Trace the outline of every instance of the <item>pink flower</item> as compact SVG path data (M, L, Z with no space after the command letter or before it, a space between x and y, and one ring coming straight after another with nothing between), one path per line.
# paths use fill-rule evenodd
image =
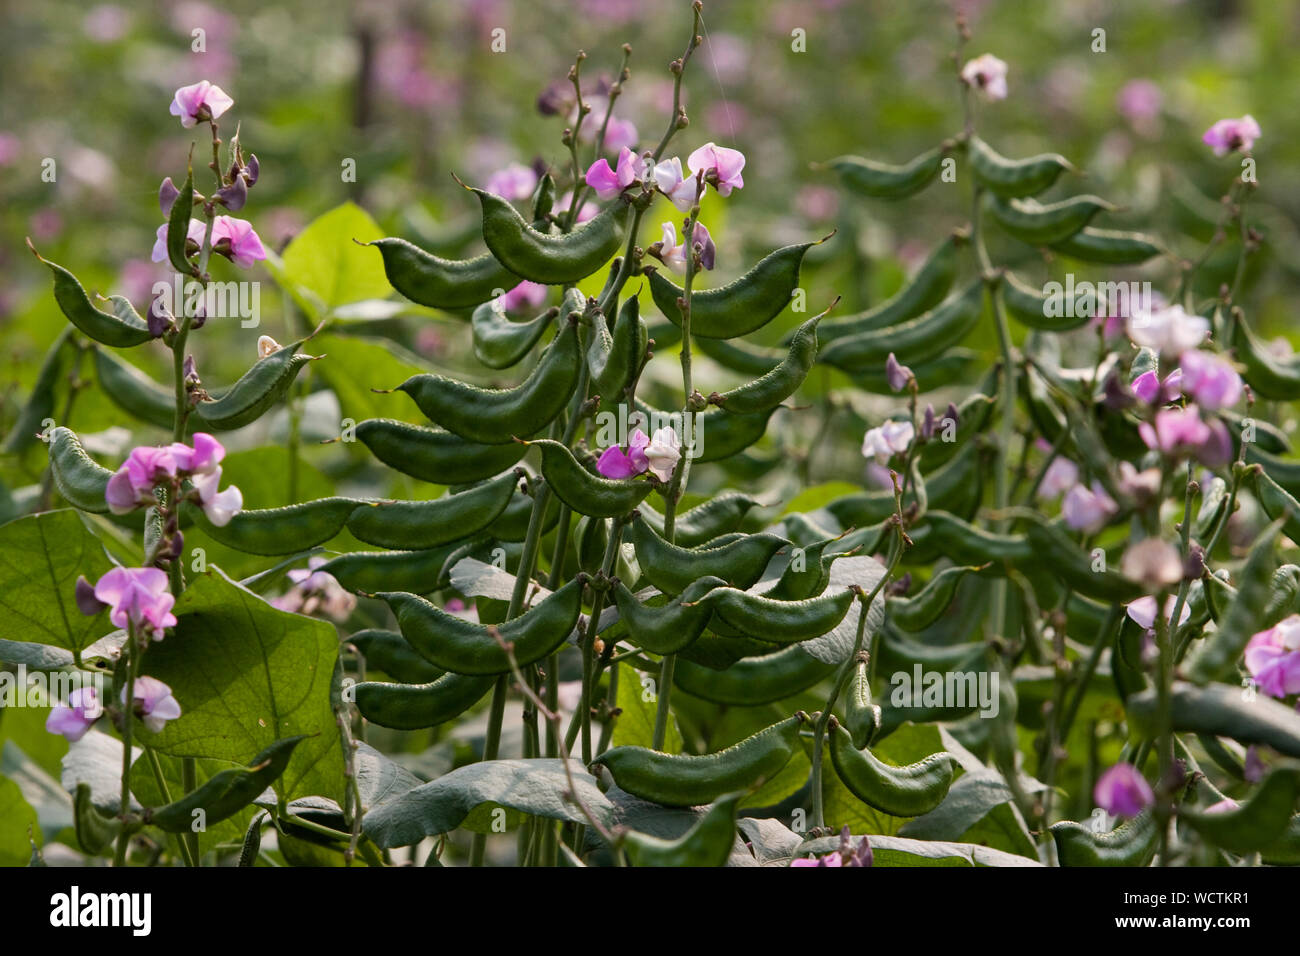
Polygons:
M238 487L232 485L219 492L218 487L221 477L221 469L217 468L210 472L193 475L192 484L198 496L200 505L208 519L215 526L222 527L228 524L232 518L242 510L242 493Z
M233 105L233 99L218 87L205 80L192 85L179 88L170 107L170 113L181 118L183 127L192 129L198 122L217 119Z
M252 266L255 261L267 259L267 253L260 239L249 222L225 215L216 217L212 235L213 251L227 257L236 265L246 268Z
M590 201L584 201L577 211L575 218L575 224L579 224L590 220L598 214L599 208L596 204ZM571 189L558 199L555 204L555 210L566 213L573 201L573 193Z
M634 430L630 437L627 454L618 445L612 445L603 452L597 462L597 471L606 478L615 479L626 479L645 472L649 466L646 451L651 439L639 428Z
M1178 398L1182 395L1181 388L1182 373L1180 369L1175 369L1161 382L1155 369L1146 371L1133 381L1131 387L1136 397L1149 404L1165 404Z
M153 493L156 486L174 479L189 466L191 451L185 445L177 443L166 447L142 446L133 449L126 462L109 480L106 487L106 501L114 514L125 514L142 505L152 505L157 503Z
M126 568L118 567L109 571L96 582L94 592L96 599L111 607L110 620L117 628L142 627L157 641L164 637L164 628L176 625L177 619L171 612L175 599L168 589L169 582L166 572L156 568Z
M1139 425L1139 433L1148 448L1159 451L1168 457L1192 456L1209 467L1217 467L1227 462L1232 456L1232 439L1225 426L1216 419L1208 423L1202 421L1197 406L1191 405L1184 408L1166 408L1157 412L1153 423L1144 422Z
M170 687L156 678L142 675L136 677L133 690L134 707L133 712L136 716L141 717L146 727L153 733L161 733L166 722L181 717L181 707L172 694ZM126 705L126 687L122 687L121 702Z
M193 448L191 452L186 470L192 473L208 474L220 469L216 468L225 456L225 449L215 437L207 433L193 433L192 440ZM180 448L186 447L181 444Z
M692 152L688 158L688 166L692 174L705 173L705 181L716 188L721 196L726 197L730 195L733 188L743 188L744 184L742 173L746 159L741 151L730 148L717 146L710 142Z
M538 183L538 174L531 168L515 162L489 176L484 187L487 192L495 194L509 201L522 201L530 198Z
M81 686L70 691L66 704L57 704L53 706L45 724L47 732L63 735L70 742L76 742L83 737L104 712L95 687L91 686Z
M698 198L702 198L708 187L704 182L697 183L695 177L684 178L680 158L674 157L670 159L662 161L653 168L653 176L658 188L681 212L689 212Z
M1120 91L1117 97L1116 105L1120 113L1131 122L1139 125L1149 123L1160 115L1163 101L1163 95L1159 87L1148 79L1136 79L1127 83Z
M914 429L911 421L894 421L890 420L875 428L868 430L864 436L862 451L864 457L872 458L880 465L886 464L893 455L903 453L913 441Z
M1093 481L1091 489L1077 483L1068 490L1062 503L1062 515L1067 525L1072 529L1092 533L1100 529L1118 510L1118 506L1097 481Z
M620 194L624 190L642 179L645 174L645 161L625 146L621 149L617 163L617 169L611 169L607 159L602 158L593 163L586 173L586 182L597 194L601 200L609 200Z
M307 569L290 569L288 576L294 585L285 595L272 601L272 605L285 611L310 615L320 611L339 622L345 620L356 607L356 597L345 590L333 576L326 572L318 570L326 561L324 557L317 556L310 559ZM452 606L448 601L447 608Z
M1239 401L1243 392L1242 379L1234 367L1223 358L1201 350L1190 350L1183 353L1180 361L1182 370L1181 383L1182 390L1202 407L1213 410L1231 407Z
M1078 483L1078 467L1074 462L1066 458L1058 456L1051 461L1044 473L1043 478L1039 485L1038 496L1043 498L1054 499L1066 493Z
M1097 805L1113 816L1124 817L1133 817L1154 803L1154 794L1150 786L1135 767L1127 763L1118 763L1105 772L1099 779L1094 790L1094 799Z
M1300 615L1291 615L1270 629L1255 634L1247 644L1243 658L1247 669L1265 694L1279 698L1300 693Z
M960 75L963 82L979 92L988 100L993 101L1005 99L1007 95L1006 77L1008 68L1006 63L994 55L986 53L969 61L962 67Z
M502 308L507 311L515 311L528 308L535 308L545 303L548 293L548 286L527 280L523 280L517 285L502 295L499 301Z
M1254 118L1248 114L1238 119L1222 119L1213 124L1203 135L1203 142L1212 147L1216 156L1223 156L1233 151L1249 152L1253 147L1255 140L1261 137L1262 131Z
M632 122L618 117L611 117L605 132L604 148L610 150L620 150L626 148L635 148L639 140L638 130Z
M659 254L661 261L673 271L683 275L687 267L686 246L684 238L679 245L674 224L670 222L662 223L663 237ZM701 269L711 270L714 266L716 258L716 248L706 227L697 221L692 232L692 244L699 257Z
M681 455L681 444L675 430L669 426L655 430L644 452L648 470L663 482L669 481Z
M1148 595L1134 600L1126 608L1126 615L1141 627L1148 631L1154 629L1157 606L1156 598ZM1177 602L1176 597L1171 595L1167 598L1163 610L1163 618L1167 624L1170 620ZM1179 616L1178 626L1185 624L1190 616L1191 611L1189 602L1185 601Z
M894 392L902 391L910 381L914 381L914 374L910 368L901 364L897 359L895 353L890 352L885 363L885 371L887 383Z
M1203 316L1186 314L1181 306L1174 305L1153 310L1137 310L1127 318L1126 329L1130 338L1136 345L1148 347L1167 357L1176 357L1201 345L1209 334L1209 321Z
M168 259L167 248L168 224L165 223L158 227L156 235L156 241L151 254L151 261L156 262L162 262ZM202 244L206 230L206 223L201 219L191 218L187 232L187 239L197 246Z

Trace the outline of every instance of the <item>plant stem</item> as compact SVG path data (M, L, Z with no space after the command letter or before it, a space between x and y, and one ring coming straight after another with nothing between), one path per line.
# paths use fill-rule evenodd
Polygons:
M136 639L134 626L129 626L124 647L128 656L126 664L127 675L126 694L126 703L123 710L123 751L120 790L119 813L121 825L115 849L114 867L125 867L127 849L133 830L128 824L127 818L130 806L130 775L133 733L134 689L142 648Z

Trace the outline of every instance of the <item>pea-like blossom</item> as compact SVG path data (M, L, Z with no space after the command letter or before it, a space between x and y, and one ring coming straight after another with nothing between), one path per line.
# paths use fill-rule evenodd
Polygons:
M607 159L601 157L589 167L585 179L587 185L593 189L601 200L609 200L620 194L624 190L643 179L645 175L645 161L625 145L620 151L616 168L611 168Z
M1144 585L1149 591L1172 585L1182 580L1184 572L1183 563L1178 551L1169 543L1159 538L1152 537L1133 544L1126 550L1121 562L1121 574Z
M151 253L151 261L160 262L166 261L168 257L167 248L168 224L164 223L158 227L156 234L156 241ZM205 235L206 229L205 220L193 218L189 222L187 233L187 240L194 243L196 247L201 245Z
M681 457L681 442L675 430L670 427L662 427L654 432L644 451L649 471L663 482L669 481L676 466Z
M658 251L659 258L670 270L683 275L687 269L687 257L685 237L679 244L675 227L671 221L667 221L662 224L663 238ZM707 271L713 269L716 259L716 247L707 228L701 222L695 222L691 236L692 244L699 258L699 266Z
M914 438L914 429L911 421L895 421L891 420L866 432L863 439L862 453L864 457L871 458L878 464L885 465L893 455L905 452Z
M147 729L154 733L160 733L167 721L181 717L181 707L173 695L170 687L160 680L143 674L135 679L133 691L133 713L142 720ZM121 702L126 705L126 687L122 687Z
M657 187L681 212L688 212L696 202L698 198L702 198L707 190L707 184L696 180L695 176L684 177L681 161L677 156L657 163L652 172Z
M910 368L901 364L897 359L895 353L890 352L885 363L885 371L887 383L894 392L899 392L906 388L909 382L915 380L914 374Z
M1066 493L1078 483L1079 477L1079 470L1077 465L1068 458L1058 456L1053 459L1047 467L1039 484L1038 493L1039 498L1055 499Z
M284 595L271 601L272 605L283 611L311 615L319 611L339 622L345 620L356 607L356 597L344 589L333 575L318 569L327 562L324 557L316 556L310 559L307 568L296 568L289 571L288 576L293 586Z
M820 857L797 858L791 861L791 867L837 868L868 867L873 866L874 854L868 837L863 836L855 847L847 824L841 831L839 845L835 851Z
M1138 398L1149 404L1166 404L1179 398L1182 393L1182 369L1174 369L1162 382L1156 370L1147 370L1132 381L1131 389Z
M1126 606L1126 613L1128 617L1141 627L1149 631L1154 629L1157 610L1157 602L1154 596L1147 595L1136 599ZM1167 623L1171 620L1177 601L1176 596L1171 595L1166 599L1162 613L1163 620ZM1186 623L1190 616L1191 610L1188 602L1184 601L1183 607L1179 615L1178 627Z
M1070 528L1088 533L1093 533L1101 529L1118 510L1118 506L1102 487L1099 482L1094 481L1089 488L1080 483L1076 484L1067 491L1062 502L1062 515L1066 523Z
M1140 504L1155 498L1159 491L1162 477L1159 469L1153 467L1139 471L1131 462L1123 461L1119 463L1119 477L1118 486L1122 493L1134 499Z
M960 75L963 82L983 95L987 100L994 101L1006 99L1008 90L1006 79L1008 68L1006 62L991 54L985 53L969 61L962 67Z
M1300 694L1300 615L1291 615L1267 630L1255 634L1246 645L1244 657L1246 668L1264 693L1277 698L1283 698L1293 694Z
M1195 349L1184 352L1180 360L1181 368L1181 390L1203 408L1214 410L1232 407L1242 398L1243 386L1241 377L1231 363L1221 357L1205 351Z
M159 203L163 216L168 217L176 199L180 195L179 190L173 182L170 176L164 178L160 185L159 194Z
M495 194L509 201L520 201L528 199L536 188L539 178L537 172L530 167L517 163L513 163L487 177L484 188L487 192Z
M626 479L645 472L649 466L645 451L650 443L650 438L639 428L633 431L629 439L627 452L617 445L611 445L602 453L597 462L597 470L602 476L612 479Z
M1224 424L1216 419L1208 422L1202 420L1197 406L1190 405L1185 408L1166 408L1157 412L1152 422L1144 422L1139 425L1139 434L1148 448L1159 451L1167 457L1193 457L1209 467L1218 467L1232 458L1232 439Z
M180 117L183 128L193 128L198 122L217 119L233 105L234 100L219 87L205 80L194 84L177 89L170 107L170 114Z
M716 188L721 196L726 197L730 195L733 189L743 188L744 184L742 172L747 160L742 152L732 148L722 147L710 142L692 152L688 158L688 167L693 175L703 172L705 181Z
M1151 787L1136 768L1128 763L1118 763L1101 775L1094 789L1094 802L1112 816L1130 818L1136 816L1144 809L1154 804L1154 794Z
M103 714L103 707L95 687L87 685L75 688L70 692L66 703L54 704L46 721L45 728L48 732L62 735L70 742L76 742L82 738Z
M116 567L106 573L94 585L94 598L110 608L110 621L118 628L134 627L151 635L155 642L163 638L165 628L177 625L177 618L171 613L176 598L168 591L169 581L167 573L157 568L130 568Z
M141 446L132 450L127 460L107 482L105 497L110 509L114 514L124 514L143 506L152 506L158 502L154 492L158 486L174 484L185 478L190 479L199 503L213 524L223 527L242 507L242 493L235 485L219 491L221 476L220 461L224 458L225 450L218 440L206 433L194 433L192 447L179 442L163 447Z
M1203 134L1203 142L1212 148L1216 156L1223 156L1233 151L1249 152L1253 147L1255 140L1261 137L1262 133L1258 123L1251 115L1247 114L1237 119L1227 118L1217 121Z
M1177 357L1187 351L1198 347L1204 342L1210 330L1209 320L1202 316L1187 314L1180 305L1172 305L1161 308L1135 311L1127 318L1126 329L1130 339L1137 345L1150 348L1167 357Z
M538 307L545 303L548 295L548 289L546 285L524 280L501 296L499 302L502 308L507 311L517 311L523 309Z
M1126 83L1117 96L1116 105L1121 115L1136 125L1148 124L1159 117L1163 104L1163 93L1158 85L1147 79L1135 79Z
M212 237L213 251L230 259L234 264L245 268L250 267L257 261L267 259L267 253L259 237L249 222L225 215L215 218Z

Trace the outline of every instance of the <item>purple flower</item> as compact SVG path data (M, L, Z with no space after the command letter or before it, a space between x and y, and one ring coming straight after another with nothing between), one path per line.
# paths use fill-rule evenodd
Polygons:
M267 259L267 253L260 239L249 222L225 215L217 217L214 223L212 238L214 252L225 256L236 265L246 268L252 266L255 261Z
M862 450L863 456L874 459L877 464L885 465L892 456L906 451L914 436L914 428L910 421L891 421L865 432Z
M1111 815L1121 817L1133 817L1154 803L1154 795L1150 786L1135 767L1127 763L1118 763L1105 772L1099 779L1094 790L1094 799L1097 805Z
M1278 698L1300 693L1300 615L1291 615L1270 629L1255 634L1247 644L1244 656L1246 668L1265 694Z
M1078 467L1074 462L1066 458L1058 456L1052 460L1046 469L1039 485L1038 496L1043 498L1054 499L1059 497L1077 485L1079 476Z
M579 224L590 220L598 214L599 208L592 201L584 201L577 211L574 223ZM572 205L573 193L571 189L556 201L556 208L560 210L566 210Z
M294 585L286 594L272 601L272 605L281 610L309 615L320 611L337 621L344 621L356 607L356 597L345 590L333 576L319 569L327 560L317 555L309 560L308 568L291 569L287 575Z
M1183 409L1169 408L1158 411L1153 422L1139 423L1139 433L1148 448L1159 451L1168 457L1192 456L1209 467L1218 467L1232 458L1232 439L1225 426L1217 419L1207 423L1201 420L1198 407L1190 405Z
M839 846L836 850L819 858L798 858L791 861L791 867L817 867L838 868L869 867L873 865L874 854L868 837L863 836L855 847L847 824L841 830Z
M609 200L645 177L645 161L625 145L620 151L616 169L611 168L607 159L602 158L593 163L586 173L586 182L596 193L601 200Z
M675 430L670 427L663 427L654 432L644 450L648 470L662 482L668 482L681 456L681 443Z
M1148 404L1165 404L1180 397L1182 393L1181 389L1182 369L1175 369L1161 382L1156 370L1148 370L1137 377L1131 384L1132 390L1137 397Z
M513 163L489 176L484 187L487 192L495 194L509 201L520 201L529 199L538 184L538 174L531 168L518 163Z
M963 82L981 93L987 100L994 101L1005 99L1007 95L1007 86L1006 77L1008 68L1006 63L994 55L986 53L969 61L962 67L960 75Z
M67 704L57 704L53 706L45 724L47 732L63 735L70 742L76 742L83 737L104 712L95 686L84 686L73 689L69 694Z
M217 119L233 105L233 99L218 87L205 80L189 86L181 87L176 91L170 109L171 114L180 117L183 127L192 129L198 122Z
M171 612L175 599L168 589L169 581L166 572L156 568L127 568L117 567L104 574L95 584L94 595L99 601L111 607L110 620L116 627L125 628L132 626L143 627L156 641L163 639L165 627L176 626L177 619Z
M498 301L504 311L516 311L521 309L537 307L545 303L548 293L548 286L527 280L523 280L517 285L502 295Z
M645 452L651 440L640 428L634 430L630 437L627 454L618 445L612 445L604 451L597 461L597 471L606 478L615 479L626 479L645 472L650 465Z
M1182 580L1184 573L1183 561L1178 552L1171 544L1159 538L1150 537L1131 545L1124 554L1121 563L1121 574L1144 585L1148 590L1155 590L1175 584Z
M902 391L911 382L915 380L912 370L898 362L895 353L890 352L885 363L885 372L887 381L891 389L895 392Z
M1203 142L1212 147L1216 156L1223 156L1233 151L1249 152L1253 147L1255 140L1261 137L1261 130L1255 119L1248 114L1238 119L1222 119L1213 124L1203 135Z
M146 727L153 733L161 733L166 722L181 717L181 709L167 684L155 678L142 675L135 678L133 693L134 704L133 713L142 719ZM121 702L126 705L126 687L122 687Z
M686 244L684 239L679 244L674 224L669 221L662 224L663 237L658 254L661 261L673 271L683 275L687 268ZM700 222L695 222L690 239L702 269L710 270L714 267L716 259L716 247L707 228Z
M1070 528L1091 533L1099 531L1118 510L1118 506L1097 481L1093 481L1090 489L1081 484L1076 484L1068 490L1062 503L1062 514L1066 523Z
M1239 401L1243 392L1242 378L1229 362L1218 356L1201 350L1189 350L1181 356L1181 390L1203 407L1212 410L1231 407Z
M159 202L163 216L168 217L176 199L180 194L179 190L174 184L170 176L168 176L162 181L159 191Z
M733 189L743 188L744 184L742 173L746 159L741 151L731 148L717 146L710 142L692 152L688 158L688 167L693 175L703 171L705 181L716 188L721 196L728 197Z
M209 433L194 433L192 447L177 442L165 447L141 446L133 449L124 465L109 479L106 489L106 500L112 513L125 514L139 507L156 504L155 487L191 476L201 503L214 524L224 525L243 502L238 488L229 488L218 496L217 489L221 474L219 463L225 456L225 448Z
M151 254L152 262L161 262L166 261L168 257L167 248L168 224L165 223L158 227L156 234L156 241ZM196 247L201 245L207 228L203 219L191 218L187 232L187 240L194 243Z

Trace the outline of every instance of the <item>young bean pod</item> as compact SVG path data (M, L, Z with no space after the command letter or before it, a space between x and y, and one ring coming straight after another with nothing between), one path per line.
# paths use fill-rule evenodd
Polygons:
M1142 586L1112 569L1094 570L1094 560L1085 552L1058 526L1036 516L1028 525L1027 532L1029 543L1037 553L1040 561L1046 562L1048 570L1067 585L1083 595L1111 602L1127 603L1143 595Z
M354 633L346 638L346 643L354 646L364 659L365 669L368 674L378 670L404 684L422 684L436 680L444 673L416 653L400 633L383 629L369 628Z
M391 588L422 594L446 587L445 566L452 554L467 546L457 541L437 548L414 551L350 552L332 558L320 567L321 571L335 577L343 587L351 591L370 592ZM479 538L474 542L481 544L487 538Z
M560 307L551 307L531 320L520 322L509 319L499 297L475 307L471 317L473 353L485 366L495 369L507 368L516 364L526 356L560 313Z
M891 621L903 630L914 632L922 630L935 622L950 606L956 594L957 587L969 573L981 571L983 567L969 566L953 566L934 574L921 591L910 597L889 597L886 606Z
M808 689L831 675L836 667L812 656L797 643L767 654L739 659L722 671L679 657L674 670L674 686L698 698L716 703L744 707L757 706L783 700Z
M765 642L778 643L795 642L817 637L830 632L845 616L858 595L854 589L824 593L816 597L791 601L777 600L734 588L726 587L712 590L707 600L716 615L733 628L746 635Z
M1023 325L1043 331L1061 332L1076 328L1088 322L1092 312L1084 300L1086 290L1077 291L1073 303L1066 303L1063 295L1052 297L1041 293L1008 271L1002 274L1001 283L1003 301L1009 314Z
M720 578L709 576L692 582L679 596L659 606L644 604L620 581L615 585L614 596L622 624L626 629L630 642L645 650L660 655L673 654L683 650L700 637L712 617L712 605L705 598L709 592L727 584Z
M432 308L451 310L474 307L517 285L521 277L512 273L489 253L467 260L448 260L431 254L401 238L383 238L363 244L378 247L388 280L401 295L417 304Z
M388 419L369 419L356 424L355 435L381 462L396 470L426 482L450 485L471 483L487 479L515 465L526 453L526 446L517 443L487 445L469 441L451 432Z
M53 289L56 302L67 319L82 332L99 343L116 348L127 348L152 340L147 324L124 297L115 296L109 299L113 311L107 312L95 307L83 287L73 274L61 266L40 256L28 238L27 245L37 259L47 266L53 275Z
M175 413L175 395L134 366L107 349L92 348L98 384L107 396L123 410L142 421L170 432L173 428Z
M1182 681L1175 681L1171 688L1169 705L1170 725L1175 732L1205 734L1230 738L1244 745L1257 744L1269 746L1290 757L1300 757L1300 715L1291 707L1263 696L1246 702L1239 687L1216 683L1201 687ZM1153 739L1158 732L1160 706L1156 690L1150 688L1132 696L1125 701L1126 714L1134 731Z
M297 352L304 342L300 341L283 347L256 362L234 385L212 400L200 402L193 410L207 427L222 430L233 430L254 422L284 395L304 365L323 357L303 355Z
M470 676L448 672L427 684L399 684L369 681L357 683L354 688L356 706L365 719L381 726L401 730L411 730L435 727L455 718L479 701L496 682L493 676Z
M539 283L558 285L578 282L595 272L618 252L622 244L630 206L621 200L612 203L593 218L566 234L548 235L535 229L503 198L479 189L472 189L482 206L482 224L484 240L494 257L515 275Z
M697 547L722 535L736 531L751 509L761 504L758 500L742 492L728 491L720 494L678 515L675 524L675 542L679 547L690 548ZM662 536L663 530L663 516L644 503L638 509L643 519Z
M187 501L183 509L184 516L201 528L207 536L226 546L245 553L269 556L292 554L326 542L340 533L358 507L367 506L354 498L327 497L279 508L246 510L236 513L224 527L212 524L202 510Z
M646 579L664 593L680 594L697 579L717 575L734 588L749 588L758 581L772 556L791 544L786 539L767 533L747 535L734 542L718 547L691 550L669 543L659 536L639 515L630 525L630 541L634 546L639 564Z
M1267 348L1258 339L1248 325L1242 315L1238 311L1232 324L1231 344L1237 358L1244 367L1244 377L1253 389L1266 398L1284 401L1291 401L1300 397L1300 360L1276 358L1270 355Z
M1086 226L1098 212L1116 208L1110 203L1093 195L1081 195L1047 205L1040 204L1033 200L1003 200L990 193L988 200L990 211L1005 231L1014 238L1031 245L1049 245L1069 238Z
M744 794L741 792L724 796L715 801L687 832L673 841L629 829L623 836L623 846L632 865L639 867L719 867L725 865L735 844L737 807Z
M845 186L863 196L895 200L905 199L924 189L937 176L948 150L944 145L922 153L903 165L892 165L856 156L843 156L827 161L824 166L837 173Z
M763 412L774 408L797 391L803 383L816 360L818 348L817 325L830 309L800 324L790 345L788 355L780 364L760 378L722 393L711 400L728 412L740 414Z
M1260 626L1262 614L1268 602L1271 577L1276 566L1275 548L1283 522L1275 521L1258 536L1249 553L1238 582L1238 590L1215 632L1204 641L1195 655L1187 663L1186 672L1192 680L1202 683L1221 678L1234 671L1251 636L1264 628Z
M361 541L382 547L409 551L429 549L476 534L489 526L506 508L516 491L518 476L513 472L506 472L494 479L466 490L429 501L389 501L360 503L347 518L347 529Z
M1062 867L1085 866L1108 866L1145 867L1153 861L1158 845L1158 829L1149 808L1109 832L1097 834L1088 827L1072 821L1063 821L1051 826L1050 831L1056 846L1059 863Z
M1269 850L1283 835L1292 821L1297 798L1300 794L1300 768L1290 765L1273 767L1255 792L1237 808L1208 812L1185 807L1180 809L1178 818L1215 847L1240 855Z
M627 299L619 313L612 332L608 354L599 370L593 369L593 392L611 403L622 398L636 379L647 351L648 341L648 326L639 311L639 300L636 295Z
M859 799L873 808L894 816L913 817L928 813L942 803L950 788L955 770L955 759L946 750L934 753L920 761L903 767L887 765L869 751L856 748L849 731L832 719L829 735L831 759L837 775L847 788Z
M868 746L880 729L882 716L881 707L873 702L870 685L868 659L865 653L860 653L854 671L845 690L844 726L848 733L853 747L861 751Z
M1057 252L1087 262L1117 265L1138 265L1164 253L1164 248L1154 238L1138 232L1099 229L1092 227L1085 227L1072 236L1052 244L1051 248Z
M72 506L83 512L107 514L106 488L112 472L96 463L85 451L76 434L67 428L60 426L51 431L49 445L49 460L51 473L56 489Z
M572 452L562 443L548 439L540 439L526 443L540 448L542 455L542 473L549 486L559 499L577 513L593 517L614 517L630 514L654 487L649 481L628 479L614 480L594 474L577 461Z
M1013 160L1003 156L977 136L972 135L967 141L968 155L976 181L990 191L1004 198L1018 198L1036 195L1052 186L1063 171L1074 171L1074 167L1060 154L1042 154L1018 160Z

